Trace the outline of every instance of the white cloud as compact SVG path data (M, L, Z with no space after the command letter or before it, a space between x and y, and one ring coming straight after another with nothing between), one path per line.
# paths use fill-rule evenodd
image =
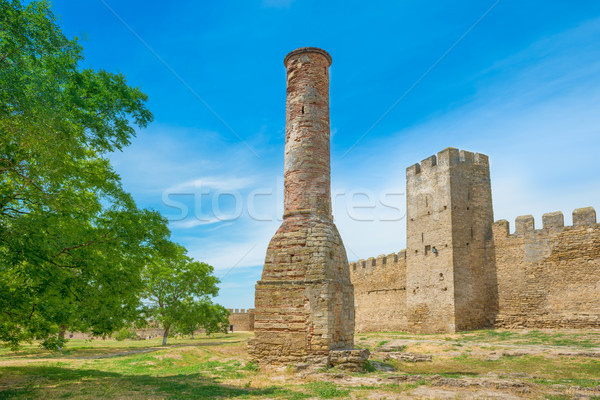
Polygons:
M190 256L211 265L217 270L228 270L232 268L239 268L263 265L267 247L270 240L276 231L280 223L279 221L238 221L221 230L218 235L201 238L189 236L185 241Z
M204 177L196 178L177 184L166 189L165 191L171 193L184 193L190 191L196 192L195 191L203 188L222 191L232 191L241 190L249 187L256 182L256 178L252 177L220 177L210 176L208 177Z
M199 226L210 225L217 223L224 222L220 219L212 217L206 220L195 219L190 219L183 221L179 221L171 223L171 227L185 229L194 228Z
M591 205L600 211L600 179L597 166L597 150L600 146L600 78L600 49L571 45L575 43L590 43L590 37L600 38L600 18L556 36L533 44L522 52L499 62L480 76L480 89L467 104L418 125L412 126L388 137L368 138L347 159L335 160L333 173L344 186L363 185L374 192L405 191L405 168L449 146L484 153L490 156L494 210L496 219L509 219L514 230L514 218L519 215L533 214L540 228L542 213L560 210L565 214L565 224L570 223L572 209ZM349 260L364 258L401 250L406 246L406 222L354 221L338 208L335 220L346 244Z

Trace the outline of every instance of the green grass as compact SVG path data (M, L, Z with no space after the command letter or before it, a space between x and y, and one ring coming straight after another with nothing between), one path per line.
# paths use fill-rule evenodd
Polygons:
M376 397L394 397L394 393L407 393L416 388L429 385L433 375L454 378L485 378L490 371L502 379L518 379L537 388L535 396L548 391L556 392L552 385L589 388L600 385L600 359L591 357L549 356L546 351L572 347L577 349L600 348L600 332L524 331L494 331L484 330L450 335L421 335L401 333L377 333L359 334L356 341L364 347L378 348L386 345L407 346L409 351L434 354L432 362L409 363L390 359L385 362L398 370L392 373L376 371L373 362L361 373L348 373L335 369L327 371L327 381L308 382L288 372L273 375L260 370L258 364L247 362L246 341L252 335L247 333L222 334L212 338L184 339L170 339L167 347L161 346L161 339L138 341L91 340L71 340L63 352L52 353L42 349L35 343L15 352L0 348L0 399L81 399L118 398L131 400L152 399L204 399L223 398L252 399L271 398L275 399L340 398L367 398L377 392ZM487 353L505 348L518 349L519 344L541 346L535 355L500 356L498 360L485 357ZM383 379L366 385L351 386L335 381L340 372L353 379L376 378ZM413 382L392 383L384 380L391 374L421 375L426 378ZM406 345L401 343L403 339L409 339Z
M43 349L37 344L26 344L19 350L14 352L9 349L4 347L0 347L0 357L39 358L92 357L108 356L118 353L157 349L163 348L162 343L162 338L156 338L149 340L132 340L116 341L115 339L97 340L92 340L70 339L62 352L54 352ZM218 334L208 338L202 338L193 340L189 339L178 339L170 338L166 347L175 346L198 345L212 345L218 342L225 342L227 343L238 342L246 339L232 334Z
M479 330L481 331L462 332L458 334L460 339L456 339L465 342L481 342L492 341L502 343L511 343L523 345L541 345L587 349L595 347L600 347L600 333L578 332L569 332L568 334L559 332L554 332L548 333L535 330L522 332L516 331L492 330Z
M165 348L151 341L125 341L121 342L105 341L71 341L69 350L59 353L50 353L33 345L16 352L3 351L0 369L0 398L13 399L37 398L52 399L92 399L117 397L134 399L151 398L185 399L244 398L304 398L305 394L301 391L280 387L253 388L246 384L259 375L256 364L245 363L243 359L228 359L219 353L224 350L243 348L247 334L236 334L216 338L195 340L172 340L172 346L186 346ZM149 350L152 352L121 355L116 355L133 350ZM223 384L223 382L243 379L247 382L239 385ZM89 358L90 354L97 356L114 355L109 358ZM27 360L36 361L28 365L18 365ZM17 365L6 365L6 361L14 361ZM61 356L61 361L54 361Z
M492 372L501 375L518 372L549 380L566 380L591 379L595 381L596 385L600 385L600 359L576 359L572 357L559 357L551 359L538 355L504 356L497 360L489 360L475 357L466 352L458 356L445 359L435 359L430 363L417 363L391 362L398 370L415 374L436 374L455 377L482 375Z
M252 390L242 388L226 387L219 384L217 380L208 378L201 374L178 374L162 376L156 376L149 374L125 374L93 369L73 369L57 366L42 366L38 367L12 367L3 369L3 379L6 374L16 376L25 376L40 377L34 381L23 384L2 392L2 398L108 398L118 395L136 398L141 394L161 394L172 399L184 399L188 398L209 399L217 397L266 396L277 394L274 389Z
M397 383L382 385L386 390L395 393L403 393L408 392L421 386L427 386L430 384L426 380L422 379L415 382L396 384Z
M531 379L532 382L541 384L546 385L558 385L556 384L570 386L588 387L595 387L600 385L600 379L541 379Z
M343 389L339 389L334 383L328 382L312 382L305 385L306 388L315 395L319 397L319 398L328 399L340 397L347 397L351 390Z

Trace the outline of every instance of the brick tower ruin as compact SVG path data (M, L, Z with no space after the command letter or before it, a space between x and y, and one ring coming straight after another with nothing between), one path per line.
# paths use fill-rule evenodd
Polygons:
M407 327L409 331L425 333L448 332L482 328L491 325L490 316L495 314L496 290L494 263L492 226L493 222L492 201L488 157L482 154L448 148L407 169L407 240L406 263L406 304Z
M332 217L330 183L329 70L332 58L326 51L316 48L308 47L294 50L285 57L284 64L287 70L287 86L284 183L285 193L283 222L269 244L261 279L257 282L255 294L255 336L248 346L252 358L263 364L285 364L306 362L323 365L330 364L330 350L352 348L354 335L354 299L346 252Z

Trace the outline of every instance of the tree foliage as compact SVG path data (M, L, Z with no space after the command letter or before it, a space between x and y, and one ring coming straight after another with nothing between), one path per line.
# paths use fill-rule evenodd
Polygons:
M144 271L144 278L146 290L145 298L147 302L147 311L149 318L158 321L164 330L163 345L166 345L168 336L171 328L180 323L185 318L192 321L194 313L206 311L205 304L211 304L211 298L218 294L218 286L219 280L213 274L213 268L209 265L194 260L187 256L184 248L174 244L171 249L165 249L160 253L156 253Z
M201 324L203 320L203 303L198 301L185 301L183 307L182 313L177 321L173 326L175 333L186 335L190 335L193 340L195 332L201 329Z
M135 134L134 126L145 127L153 118L145 103L148 97L137 88L129 87L123 75L79 67L84 56L76 37L70 40L62 33L48 4L42 1L33 1L24 6L17 0L0 0L0 161L0 341L15 347L25 340L41 339L44 346L60 348L64 342L64 329L106 335L128 326L140 316L142 297L148 300L150 316L163 324L166 339L170 327L194 308L204 316L215 318L223 311L209 301L217 294L218 279L212 275L212 266L189 259L184 248L171 242L166 222L157 212L139 209L129 194L123 190L119 177L110 165L106 154L124 149Z
M135 318L144 287L140 272L153 254L169 246L169 231L163 218L156 212L138 209L130 195L123 190L118 176L109 164L107 153L126 147L135 133L133 125L144 128L153 118L145 104L147 97L137 88L128 86L124 76L105 71L80 68L82 49L76 38L68 39L61 31L47 2L35 1L22 6L19 1L0 0L0 183L0 340L15 346L25 340L49 338L65 326L71 330L90 331L97 336L113 332Z
M200 323L200 326L208 336L215 333L227 333L229 325L229 311L224 307L218 304L205 304L202 311L202 319Z
M209 336L212 334L221 332L226 333L229 326L229 317L230 313L227 309L220 305L205 301L194 301L186 304L180 319L176 322L174 326L177 332L182 334L189 335L194 339L194 331L203 330L205 334Z

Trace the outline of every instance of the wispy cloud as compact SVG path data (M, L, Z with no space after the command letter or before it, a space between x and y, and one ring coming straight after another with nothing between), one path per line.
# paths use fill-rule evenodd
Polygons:
M463 105L422 123L373 141L354 165L341 164L338 168L348 168L349 175L358 176L358 171L370 181L369 189L376 191L395 187L404 190L404 168L449 146L485 153L490 156L495 219L508 219L512 223L517 215L533 214L540 223L542 213L560 210L564 212L566 224L571 220L570 214L573 209L591 205L600 209L600 183L595 154L600 146L600 48L589 48L590 37L600 38L600 20L592 20L578 27L535 43L505 60L500 60L476 78L481 82L478 92ZM344 239L362 258L405 248L405 223L359 222L348 219L342 213L336 220ZM572 60L586 60L580 64ZM342 174L341 180L350 179ZM571 43L587 43L578 46Z
M202 220L193 218L195 219L190 219L183 221L179 221L172 223L172 228L178 228L185 229L194 228L200 226L211 225L217 223L224 222L220 219L216 218L210 218L206 220Z
M600 47L600 20L596 19L530 44L504 58L490 62L464 81L457 82L440 67L419 86L419 91L434 90L430 95L443 97L445 88L426 86L430 79L445 79L447 85L466 85L455 92L461 96L430 112L429 118L402 129L402 119L395 120L418 94L414 92L388 116L384 123L343 160L341 156L351 141L347 138L348 128L339 117L332 131L332 171L333 193L372 192L378 200L384 193L397 193L396 204L400 217L405 210L405 168L449 146L485 153L490 156L495 217L513 222L516 216L532 213L539 222L543 212L562 210L568 224L572 209L591 205L600 210L600 179L596 162L600 139ZM283 125L273 130L270 119L264 132L259 131L252 145L262 155L259 161L240 143L227 142L228 132L157 124L142 132L127 151L110 156L128 189L144 207L162 208L162 193L193 193L201 187L216 191L239 191L245 194L266 188L276 193L255 206L267 220L252 219L245 211L238 219L225 221L211 214L199 220L190 214L186 219L172 222L173 238L188 247L191 256L214 266L219 276L232 270L223 280L222 303L232 307L251 307L254 282L259 278L268 244L280 223L282 197L278 187L283 170ZM406 246L406 220L401 218L394 221L384 221L394 210L379 204L374 208L354 210L359 217L369 212L372 220L364 221L349 212L347 199L335 202L334 216L351 260L399 251ZM292 1L264 1L264 7L291 8ZM283 123L284 80L281 78L280 119ZM370 110L378 116L384 110ZM341 99L339 92L331 97Z
M211 265L217 270L227 271L234 266L237 268L259 266L263 265L267 247L270 240L276 229L270 229L262 227L255 227L255 234L248 237L240 238L236 240L227 241L226 237L220 236L217 240L205 239L196 239L186 242L189 253L193 258L204 261Z
M192 180L180 183L164 190L171 193L180 193L188 191L193 191L202 188L217 190L228 191L241 190L249 187L256 182L256 177L219 177L211 176L209 177L204 177L196 178Z

